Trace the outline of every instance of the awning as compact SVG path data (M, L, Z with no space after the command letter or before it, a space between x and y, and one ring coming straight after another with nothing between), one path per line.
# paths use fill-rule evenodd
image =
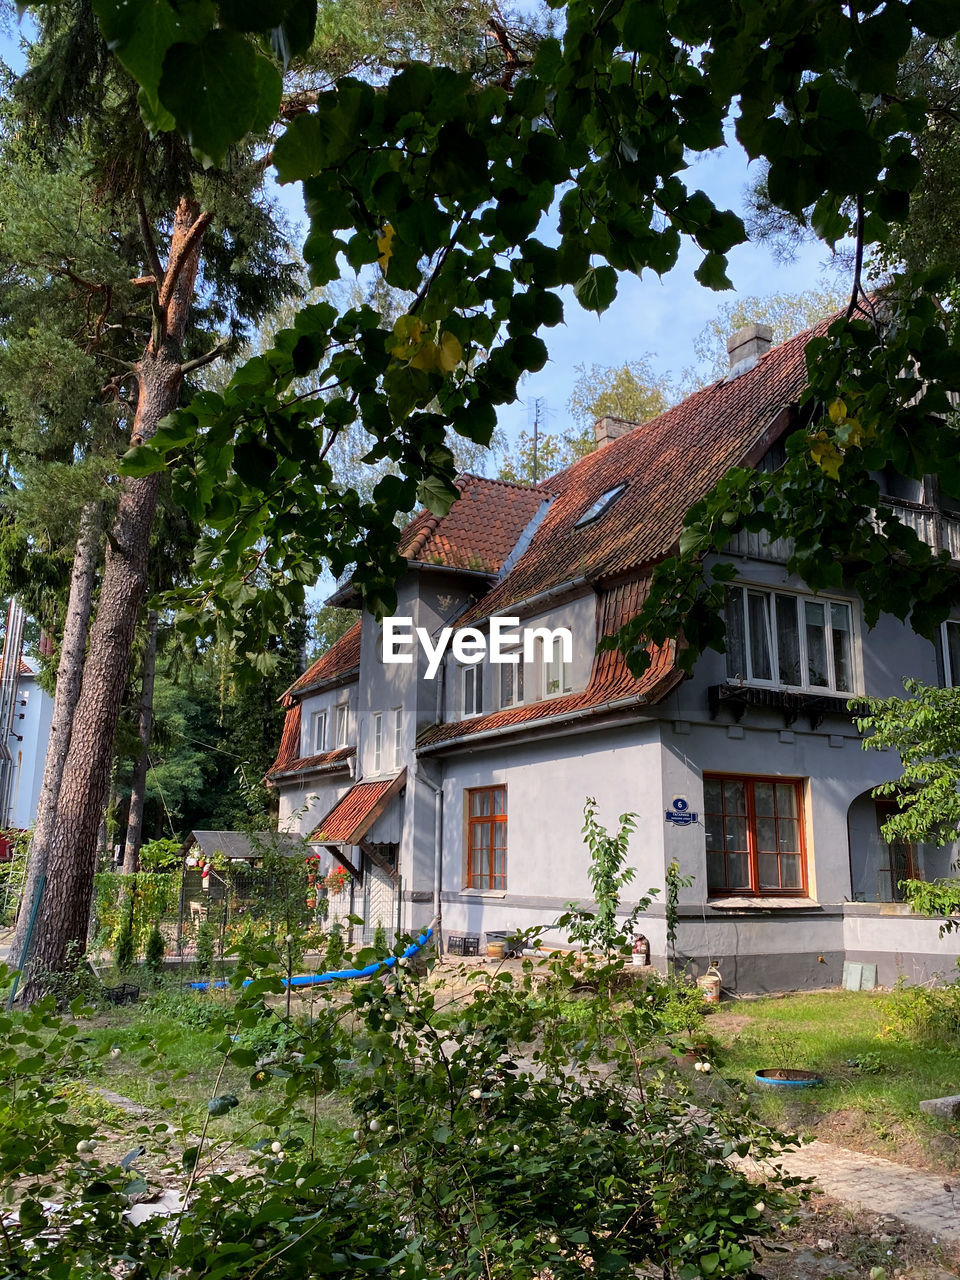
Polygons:
M406 774L406 768L393 778L371 782L361 782L354 785L321 820L310 838L310 843L357 845L386 809L392 799L405 786Z

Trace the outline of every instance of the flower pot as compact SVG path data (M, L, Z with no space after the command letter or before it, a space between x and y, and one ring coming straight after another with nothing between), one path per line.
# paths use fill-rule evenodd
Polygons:
M316 904L316 898L306 898L306 906L310 909L315 908Z
M755 1073L755 1082L761 1086L768 1088L791 1089L813 1087L824 1084L822 1076L815 1072L789 1068L764 1069Z
M316 881L316 878L314 874L308 874L307 881L308 885L314 885Z

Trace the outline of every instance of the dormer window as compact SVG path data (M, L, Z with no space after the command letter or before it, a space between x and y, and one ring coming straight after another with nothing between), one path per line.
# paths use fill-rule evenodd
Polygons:
M574 528L580 528L594 521L604 514L623 492L627 486L625 482L605 492L590 505L577 519L574 523Z

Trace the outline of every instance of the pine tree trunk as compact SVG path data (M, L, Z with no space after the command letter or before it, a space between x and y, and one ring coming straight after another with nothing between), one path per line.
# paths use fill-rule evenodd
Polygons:
M139 734L141 745L141 752L135 767L131 790L123 863L123 874L128 875L139 871L139 852L142 841L142 826L152 724L158 617L156 610L151 610L148 615L147 634L139 714Z
M46 868L49 845L55 822L57 801L69 745L72 722L80 691L96 570L99 559L102 512L100 503L90 503L82 511L72 572L58 668L54 704L38 808L16 930L11 944L10 955L14 964L19 964L41 876Z
M148 556L161 477L155 474L122 482L116 515L109 533L103 579L59 796L55 827L48 858L46 887L39 914L25 999L32 1000L43 992L43 973L65 969L71 943L85 944L97 858L97 835L109 774L115 732L128 675L137 618L146 587ZM137 365L137 410L130 444L137 445L151 439L163 417L176 407L183 378L181 345L194 292L202 238L209 219L194 202L182 197L176 211L167 267L157 287L153 332Z

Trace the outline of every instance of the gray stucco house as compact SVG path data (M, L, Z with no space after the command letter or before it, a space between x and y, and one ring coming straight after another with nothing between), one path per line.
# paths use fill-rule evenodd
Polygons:
M422 512L403 532L401 550L407 561L397 613L435 642L443 627L489 636L492 618L519 618L521 628L568 628L573 642L567 657L539 636L516 665L460 660L448 650L431 679L423 646L411 645L407 664L383 662L384 632L346 583L332 599L358 609L357 623L287 691L284 738L268 779L279 793L281 826L310 836L325 865L346 867L351 877L332 909L364 916L368 938L377 924L411 931L439 913L444 936L503 932L552 923L571 900L590 901L581 831L585 797L593 795L608 826L627 810L639 815L631 847L637 887L661 890L642 927L657 963L665 956L664 876L673 858L694 883L683 895L678 947L694 973L717 962L726 987L749 992L839 983L845 960L875 963L882 983L952 970L956 943L898 901L900 878L948 876L955 850L886 845L879 834L884 815L870 789L900 773L896 753L864 752L846 701L855 694L900 694L905 674L938 684L960 681L960 621L946 624L937 645L890 617L868 631L853 588L816 596L785 570L786 547L743 534L731 548L740 578L727 603L728 653L705 653L689 678L679 670L673 644L657 651L642 678L631 677L618 653L597 653L597 642L632 617L648 586L650 567L675 544L685 511L733 464L776 468L805 380L805 333L773 349L764 326L750 326L732 339L729 374L641 427L607 418L597 424L598 450L534 488L464 475L459 500L444 519ZM903 520L960 559L960 517L940 509L934 486L887 477L883 489Z

